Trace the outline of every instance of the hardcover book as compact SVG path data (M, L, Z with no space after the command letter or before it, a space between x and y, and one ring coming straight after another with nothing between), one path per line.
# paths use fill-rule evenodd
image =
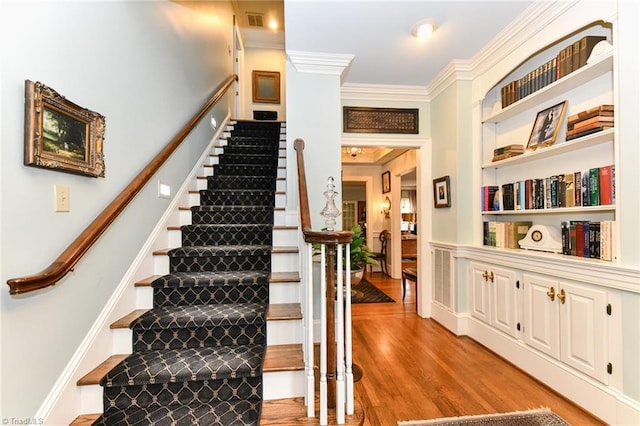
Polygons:
M589 193L590 199L589 206L596 206L600 204L600 198L599 175L599 168L593 168L589 170Z
M599 42L607 38L603 36L584 36L579 42L578 68L585 66L594 46Z
M599 168L599 190L600 196L599 201L600 205L609 205L613 204L613 191L612 166L604 166Z
M564 175L565 185L565 207L575 207L575 200L574 177L574 173L567 173Z

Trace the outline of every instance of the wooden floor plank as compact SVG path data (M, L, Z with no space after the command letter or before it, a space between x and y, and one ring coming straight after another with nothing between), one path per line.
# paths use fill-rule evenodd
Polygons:
M398 421L506 412L548 407L571 424L580 425L604 425L590 414L469 337L458 337L433 320L419 317L415 311L415 283L410 283L404 304L402 300L401 280L393 279L379 272L367 272L364 277L394 299L396 303L353 304L353 341L354 361L363 371L363 378L355 384L356 397L361 400L365 411L365 425L378 426L396 425Z

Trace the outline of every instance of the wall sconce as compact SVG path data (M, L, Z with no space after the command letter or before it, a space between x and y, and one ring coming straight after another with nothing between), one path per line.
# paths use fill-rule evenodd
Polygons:
M381 212L384 214L385 218L389 218L390 216L391 201L390 200L388 196L386 196L384 201L381 205Z

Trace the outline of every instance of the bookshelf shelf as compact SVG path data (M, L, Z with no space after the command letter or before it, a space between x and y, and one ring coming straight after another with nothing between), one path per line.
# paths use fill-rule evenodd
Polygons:
M542 214L546 215L551 214L561 214L582 213L611 212L615 211L615 205L603 205L601 206L591 206L571 207L567 207L547 209L537 209L515 210L485 211L481 214L485 216L508 215L523 215Z
M611 128L603 131L561 143L552 145L552 146L525 153L517 156L494 162L483 164L481 169L498 169L526 163L536 160L547 158L561 154L605 143L610 143L613 139L615 129Z
M558 95L578 87L591 81L597 77L603 75L612 70L613 62L613 54L609 52L597 61L587 65L573 72L551 84L512 104L490 115L484 119L484 123L498 123L513 117L529 109L553 100Z

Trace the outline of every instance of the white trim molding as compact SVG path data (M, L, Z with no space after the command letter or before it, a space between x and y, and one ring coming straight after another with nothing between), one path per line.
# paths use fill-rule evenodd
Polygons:
M313 52L291 51L285 51L289 60L299 73L304 73L334 75L341 76L346 68L350 65L354 57L352 54L332 54Z
M369 84L344 83L341 87L341 100L379 101L404 102L428 102L431 100L426 87L422 86L383 85Z
M464 60L452 60L427 87L430 98L435 98L443 91L452 84L457 81L463 80L464 81L468 81L472 80L472 66L470 61Z

